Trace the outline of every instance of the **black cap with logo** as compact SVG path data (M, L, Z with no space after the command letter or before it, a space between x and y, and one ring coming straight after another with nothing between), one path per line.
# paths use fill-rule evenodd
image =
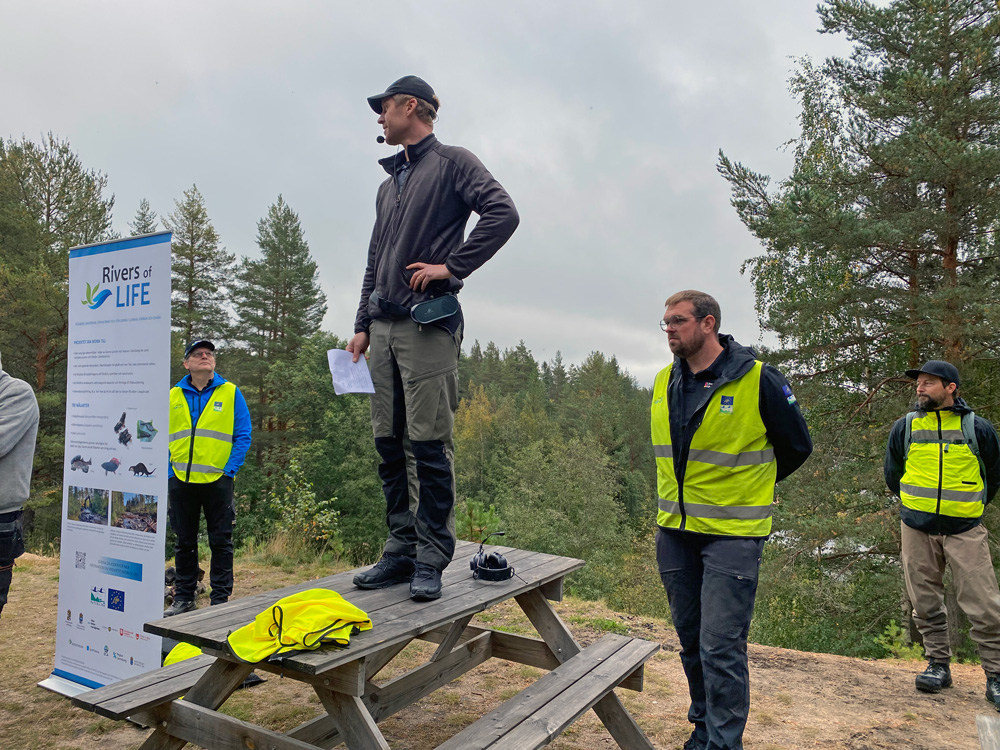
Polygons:
M408 75L397 80L390 85L385 92L367 97L368 104L376 114L382 114L382 102L385 98L399 94L407 94L426 101L436 112L437 106L434 100L435 93L431 86L424 80L414 75Z
M910 369L905 372L906 376L915 379L922 373L931 375L942 378L946 384L954 382L958 387L960 383L959 373L956 367L947 361L939 360L929 360L919 369Z
M213 352L214 352L216 348L212 341L203 339L197 340L190 343L185 350L184 355L184 359L186 359L190 356L191 352L197 348L206 348Z

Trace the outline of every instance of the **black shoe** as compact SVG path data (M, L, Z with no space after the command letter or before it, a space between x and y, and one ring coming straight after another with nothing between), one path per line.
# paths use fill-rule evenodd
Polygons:
M939 693L943 688L952 687L952 681L949 664L940 662L930 661L924 672L916 677L916 688L920 691L930 693Z
M989 673L988 671L987 676L985 697L987 701L993 704L996 709L1000 712L1000 673Z
M707 738L702 737L696 728L692 733L688 740L684 743L682 750L706 750L708 745Z
M438 599L441 595L441 572L428 564L417 562L410 584L410 598L419 601L426 601Z
M184 600L174 600L170 606L164 611L163 616L168 617L192 611L197 608L194 601Z
M393 553L384 552L379 561L370 569L356 575L353 580L354 585L363 589L378 589L409 581L414 571L414 559Z

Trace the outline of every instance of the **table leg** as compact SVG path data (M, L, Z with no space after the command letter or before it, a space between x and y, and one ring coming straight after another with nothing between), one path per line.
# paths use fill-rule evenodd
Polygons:
M561 664L580 652L581 648L550 603L540 591L536 589L514 597L524 612ZM653 750L653 746L621 702L615 693L611 692L593 706L595 712L621 748L647 748Z
M221 659L217 659L184 697L184 701L214 710L221 706L242 683L246 677L253 669L253 665L231 662ZM169 735L169 721L164 721L146 740L140 747L140 750L179 750L188 742Z
M316 687L316 691L324 707L335 723L348 750L389 750L389 747L364 703L360 697L347 695Z

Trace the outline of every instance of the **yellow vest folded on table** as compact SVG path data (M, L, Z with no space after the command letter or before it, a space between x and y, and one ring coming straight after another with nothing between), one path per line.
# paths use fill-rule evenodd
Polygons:
M170 460L174 474L183 481L194 483L212 483L222 476L231 452L235 419L235 398L237 390L233 383L227 382L215 388L200 415L196 426L192 425L190 409L182 388L175 386L170 390L169 443Z
M746 537L762 537L770 534L772 509L777 470L773 447L767 437L759 406L762 363L758 360L746 374L717 388L705 408L702 421L692 437L684 470L682 487L678 485L674 462L674 447L671 442L668 385L673 365L668 365L655 377L651 410L651 433L657 469L658 506L657 523L660 527L707 534Z
M256 663L276 654L305 650L314 650L325 644L332 643L343 647L348 645L351 634L371 629L372 624L367 614L334 591L326 589L310 589L281 599L272 606L258 615L253 622L229 634L228 641L232 653L243 662Z

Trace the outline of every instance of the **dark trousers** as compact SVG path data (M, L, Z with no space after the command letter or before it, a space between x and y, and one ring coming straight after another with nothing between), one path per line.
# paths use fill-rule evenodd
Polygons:
M176 581L174 599L181 601L195 601L198 567L198 534L201 512L205 515L211 552L210 577L212 604L225 603L231 595L233 588L233 528L235 521L233 478L224 475L213 483L188 483L172 476L168 483L168 514L170 523L176 535L175 552Z
M662 581L667 593L673 622L681 644L681 659L688 681L691 700L688 718L695 726L694 734L705 742L707 750L743 750L742 738L750 705L747 636L752 616L764 539L738 539L661 530L657 534L657 560Z
M377 319L370 326L370 367L375 393L372 397L372 422L376 448L381 458L379 472L386 501L386 518L389 534L384 551L404 555L442 571L451 562L455 546L454 523L455 487L453 457L453 434L454 415L458 405L458 361L462 336L460 325L454 334L430 325L420 326L407 318L395 320Z
M0 514L0 614L7 601L9 590L12 580L14 561L24 553L24 547L22 529L22 519L23 511L19 510L11 512Z

